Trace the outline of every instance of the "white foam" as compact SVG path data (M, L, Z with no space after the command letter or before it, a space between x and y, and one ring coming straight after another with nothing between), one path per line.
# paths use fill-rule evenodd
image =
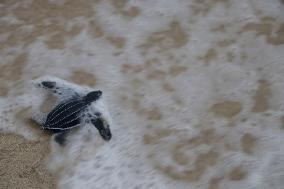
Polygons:
M219 184L220 188L280 189L284 184L284 159L284 145L283 129L280 129L280 119L284 112L283 45L275 46L267 43L264 36L255 37L254 31L237 35L241 27L250 22L258 22L260 17L254 11L261 10L264 16L282 17L283 6L277 1L232 1L228 7L220 3L212 4L212 9L207 15L196 17L190 7L191 3L185 0L173 1L129 1L126 8L137 5L141 10L140 15L131 19L117 13L108 1L101 1L97 7L96 18L108 35L124 37L127 41L123 50L118 50L103 38L92 39L89 35L86 28L77 36L66 43L66 48L61 50L51 50L46 48L41 40L29 46L29 62L26 68L23 83L10 91L11 97L0 99L0 127L2 132L15 132L31 139L38 138L22 123L17 121L13 113L4 111L28 106L39 107L44 93L30 87L30 81L32 76L53 75L67 79L73 70L82 69L95 74L98 79L97 87L103 91L112 120L111 127L113 137L110 142L104 142L93 126L87 125L69 134L67 146L61 148L51 139L51 154L48 163L51 170L59 174L59 188L75 189L80 188L152 188L175 189L192 188L208 188L211 179L217 177L222 178ZM158 58L161 63L155 68L165 70L177 59L179 65L187 66L187 70L177 77L166 76L166 80L174 86L175 90L173 94L167 93L161 89L161 81L146 80L146 71L132 75L119 72L123 63L139 65L154 57ZM137 47L153 32L168 30L170 22L177 20L189 37L189 42L182 47L159 53L153 47L144 56ZM196 182L174 179L154 167L158 164L165 167L170 165L178 173L194 169L194 162L199 155L211 151L218 153L217 164L207 167L203 175ZM188 146L184 147L182 152L191 159L191 163L181 166L173 158L173 146L199 135L202 129L215 128L215 134L219 141L200 145L196 147ZM229 128L227 120L207 111L213 104L226 100L233 100L242 103L242 111L233 119L235 126ZM269 80L272 96L269 100L268 116L263 113L252 113L253 101L252 97L257 89L259 79ZM122 94L132 98L134 93L141 93L141 107L147 109L157 106L162 116L162 120L148 120L145 115L138 115L136 110L121 100ZM174 129L177 133L163 137L154 145L143 145L143 135L155 135L155 128ZM257 139L253 154L243 153L240 140L245 133L251 134ZM230 172L237 166L244 168L247 173L244 179L238 181L229 179ZM199 58L210 48L214 48L219 55L207 65ZM225 33L211 32L212 27L224 22L230 24ZM222 39L236 38L236 42L225 48L217 47L216 43ZM137 78L143 81L144 85L134 88L130 84L132 80ZM226 52L233 52L236 58L230 63L226 57ZM241 52L246 52L249 57L245 60L241 59ZM167 58L167 53L174 55L174 61ZM182 104L176 104L175 99L181 100ZM230 145L232 149L228 150L224 144ZM81 86L73 85L81 92ZM75 20L65 25L80 22ZM147 157L154 152L154 158ZM120 55L113 55L118 51ZM73 52L74 48L80 51ZM260 72L258 68L263 68Z

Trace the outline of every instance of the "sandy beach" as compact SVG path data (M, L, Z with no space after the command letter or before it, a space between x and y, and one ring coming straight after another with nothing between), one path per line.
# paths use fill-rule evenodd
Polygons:
M1 134L0 139L0 151L1 161L0 165L1 167L0 188L20 188L29 188L33 189L40 188L56 188L56 179L47 171L46 166L46 157L49 153L49 145L48 141L36 141L32 142L27 140L22 137L16 135L10 134Z
M6 189L56 188L60 189L95 188L118 189L237 189L241 188L260 189L279 189L284 186L284 48L284 0L266 0L179 0L173 1L159 0L155 1L123 0L20 0L0 1L0 182L0 188ZM82 87L87 86L102 90L103 96L112 118L110 127L114 137L108 142L102 140L95 127L89 124L73 130L67 137L67 144L63 146L58 145L51 134L41 131L39 126L30 120L32 112L37 111L48 113L59 100L51 93L36 88L32 81L46 75L63 79Z

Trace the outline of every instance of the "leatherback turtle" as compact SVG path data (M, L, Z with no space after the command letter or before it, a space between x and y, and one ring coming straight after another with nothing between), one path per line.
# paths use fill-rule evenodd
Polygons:
M51 92L58 97L58 103L50 113L43 113L39 111L33 113L32 118L35 122L41 125L43 130L48 130L57 133L55 137L55 141L62 145L66 140L66 135L71 129L79 126L85 123L90 123L94 125L97 129L104 140L109 141L112 135L110 129L107 119L108 115L103 110L98 102L100 101L102 95L102 91L98 90L85 92L79 91L74 88L66 82L60 82L60 80L54 81L45 80L38 83L37 84L38 87L45 89ZM92 104L96 104L93 107Z

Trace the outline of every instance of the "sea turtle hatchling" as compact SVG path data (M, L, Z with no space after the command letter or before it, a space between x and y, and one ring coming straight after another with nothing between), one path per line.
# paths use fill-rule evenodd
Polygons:
M99 90L93 91L89 91L83 95L81 91L76 90L67 84L60 82L60 80L55 81L41 81L36 85L51 92L58 97L58 103L51 112L47 114L41 112L37 112L32 115L32 119L36 122L41 125L43 130L48 130L57 133L55 137L55 141L62 145L66 141L65 137L70 129L77 127L85 123L90 123L94 125L98 130L102 138L108 142L111 138L111 133L108 122L106 118L106 114L103 110L98 107L101 106L97 103L101 100L102 92Z

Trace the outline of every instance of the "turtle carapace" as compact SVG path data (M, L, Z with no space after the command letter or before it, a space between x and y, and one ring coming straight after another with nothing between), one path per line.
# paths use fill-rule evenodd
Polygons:
M101 112L96 107L96 102L100 100L102 95L102 91L98 90L89 92L84 94L81 94L71 87L63 83L59 83L54 81L42 81L36 85L54 93L58 97L59 101L50 113L47 114L40 112L35 113L32 118L34 120L41 125L43 130L48 130L58 134L55 136L55 140L60 144L64 144L65 140L65 135L70 129L81 126L85 123L91 123L96 127L100 134L103 139L107 141L111 139L111 132L109 126L109 124L105 118L106 116ZM93 105L95 108L91 107Z

